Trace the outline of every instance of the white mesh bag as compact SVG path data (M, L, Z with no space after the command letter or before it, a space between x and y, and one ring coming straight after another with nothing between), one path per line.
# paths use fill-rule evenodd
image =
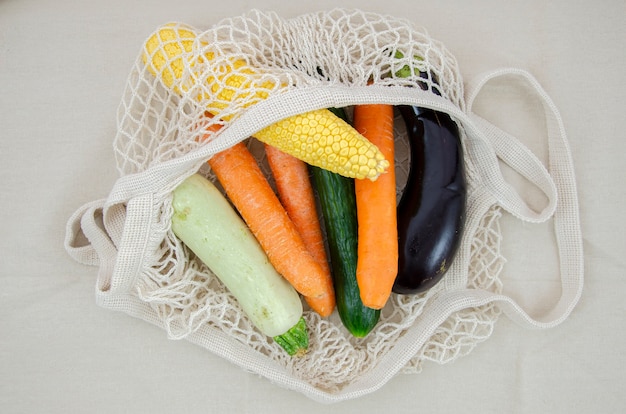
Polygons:
M193 43L177 63L182 71L168 80L166 74L157 77L147 69L143 47L130 73L120 107L114 147L120 177L107 197L81 206L68 221L65 247L74 260L99 268L96 286L97 304L137 317L163 328L171 339L187 339L249 371L324 403L359 397L377 389L398 373L418 373L424 361L448 362L468 353L479 343L489 337L501 313L530 328L551 328L567 318L581 295L583 280L582 247L573 167L565 132L555 105L531 75L519 69L497 70L481 76L472 85L464 85L454 57L425 31L402 19L359 11L339 9L284 19L272 13L253 11L241 17L224 20L203 31L173 23L173 27L197 33L193 39L169 38L171 44ZM310 333L310 349L304 357L292 358L249 323L230 294L205 266L192 258L170 230L171 192L182 180L196 171L213 178L206 161L214 154L252 136L258 131L282 118L320 108L349 106L362 103L411 104L447 112L458 124L462 138L469 191L465 232L457 257L442 282L424 294L405 296L393 294L374 330L364 340L351 337L335 314L325 320L306 308L304 314ZM505 261L500 252L501 230L498 223L503 213L532 224L553 220L560 265L561 292L545 315L532 317L514 299L502 293L501 272ZM473 113L472 104L486 81L508 77L520 80L544 103L550 160L545 167L523 143ZM221 72L226 65L234 73L251 69L261 74L253 92L220 102ZM499 162L506 163L542 191L548 200L545 209L535 212L502 176ZM419 70L434 76L420 80L429 90L413 87L419 79L383 77L405 65L419 65ZM398 177L407 176L406 134L400 122L396 122ZM224 128L207 138L206 98L212 95L215 116L209 122L224 122ZM406 58L392 57L394 50L401 50ZM248 141L254 153L256 144L254 139ZM201 58L213 52L214 60ZM431 92L435 85L442 96Z

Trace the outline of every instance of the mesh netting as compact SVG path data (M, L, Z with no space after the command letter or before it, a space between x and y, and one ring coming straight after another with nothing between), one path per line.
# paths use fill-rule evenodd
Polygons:
M378 85L399 86L413 86L417 83L425 89L435 90L460 108L464 107L462 81L454 59L443 47L424 32L414 29L406 22L368 13L337 10L333 12L301 16L291 20L282 20L275 15L255 12L240 18L226 20L203 32L180 24L173 23L160 28L149 38L132 71L119 112L119 131L114 144L120 174L131 174L185 154L218 135L210 132L212 124L231 124L249 107L271 96L297 89L319 86L364 86L371 82ZM412 74L404 78L388 76L407 66ZM206 112L214 116L207 122Z
M402 20L356 11L337 10L284 20L273 14L254 12L238 18L225 20L203 32L176 23L159 29L148 40L131 72L119 112L119 129L114 144L118 170L123 175L139 174L157 165L163 165L221 139L221 132L210 132L212 123L227 127L236 124L241 115L258 103L292 90L323 86L365 86L371 83L387 86L419 86L441 95L460 109L464 109L462 81L453 57L424 31ZM151 233L151 239L136 286L135 294L155 311L171 338L184 338L201 329L219 330L275 361L294 376L324 391L338 391L372 368L424 314L432 300L444 289L472 287L498 292L502 289L498 277L503 264L500 249L499 208L493 207L479 217L469 217L463 243L467 258L451 266L451 283L441 284L424 294L410 296L392 295L374 331L364 339L355 339L343 327L336 313L324 320L305 306L305 316L310 332L310 350L303 358L290 358L269 338L261 334L242 313L235 300L214 275L187 250L170 231L171 197L167 190L155 198L159 213ZM499 313L494 304L457 312L440 325L426 343L404 368L404 372L419 372L424 361L448 362L468 353L478 343L490 335ZM405 131L396 118L398 193L402 191L410 160ZM267 173L262 149L253 138L248 144ZM472 164L467 160L467 174L470 194L477 179ZM403 79L388 76L408 65L413 75ZM214 178L205 162L197 166L202 175ZM239 136L232 142L222 142L223 148L247 136Z

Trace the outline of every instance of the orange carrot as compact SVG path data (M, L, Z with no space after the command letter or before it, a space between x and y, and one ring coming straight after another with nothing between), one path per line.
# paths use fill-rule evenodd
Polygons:
M296 227L308 250L322 268L326 276L324 281L328 294L319 298L305 298L308 304L323 317L329 316L335 306L335 298L332 278L325 248L324 240L317 211L315 198L306 163L297 158L274 147L266 144L265 149L267 160L276 184L276 188L281 202Z
M396 190L394 162L393 105L370 104L354 106L354 127L380 149L391 164L386 174L381 175L376 181L364 180L355 180L358 230L358 254L356 275L362 301L365 306L380 310L389 298L397 274L398 260L398 252L396 206Z
M261 245L275 269L292 284L295 289L306 298L323 298L328 292L325 283L325 274L321 267L308 251L297 230L251 154L244 143L239 143L214 155L208 162L227 195Z

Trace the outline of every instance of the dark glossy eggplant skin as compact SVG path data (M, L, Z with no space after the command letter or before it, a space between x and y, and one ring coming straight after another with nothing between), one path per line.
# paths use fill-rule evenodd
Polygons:
M453 120L446 114L429 109L413 106L400 106L399 111L406 125L410 148L411 163L406 186L398 204L399 268L393 291L400 294L416 294L430 289L441 280L454 258L459 246L465 221L466 195L466 183L462 147L457 126Z

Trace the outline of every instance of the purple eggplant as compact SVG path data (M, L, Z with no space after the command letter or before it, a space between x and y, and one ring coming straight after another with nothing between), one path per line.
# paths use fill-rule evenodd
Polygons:
M466 183L462 147L457 126L447 114L426 108L405 105L398 108L405 123L409 140L411 162L406 186L400 199L397 210L399 249L399 262L398 273L393 289L396 294L413 294L423 292L431 288L441 280L453 261L460 244L465 221L466 197Z

